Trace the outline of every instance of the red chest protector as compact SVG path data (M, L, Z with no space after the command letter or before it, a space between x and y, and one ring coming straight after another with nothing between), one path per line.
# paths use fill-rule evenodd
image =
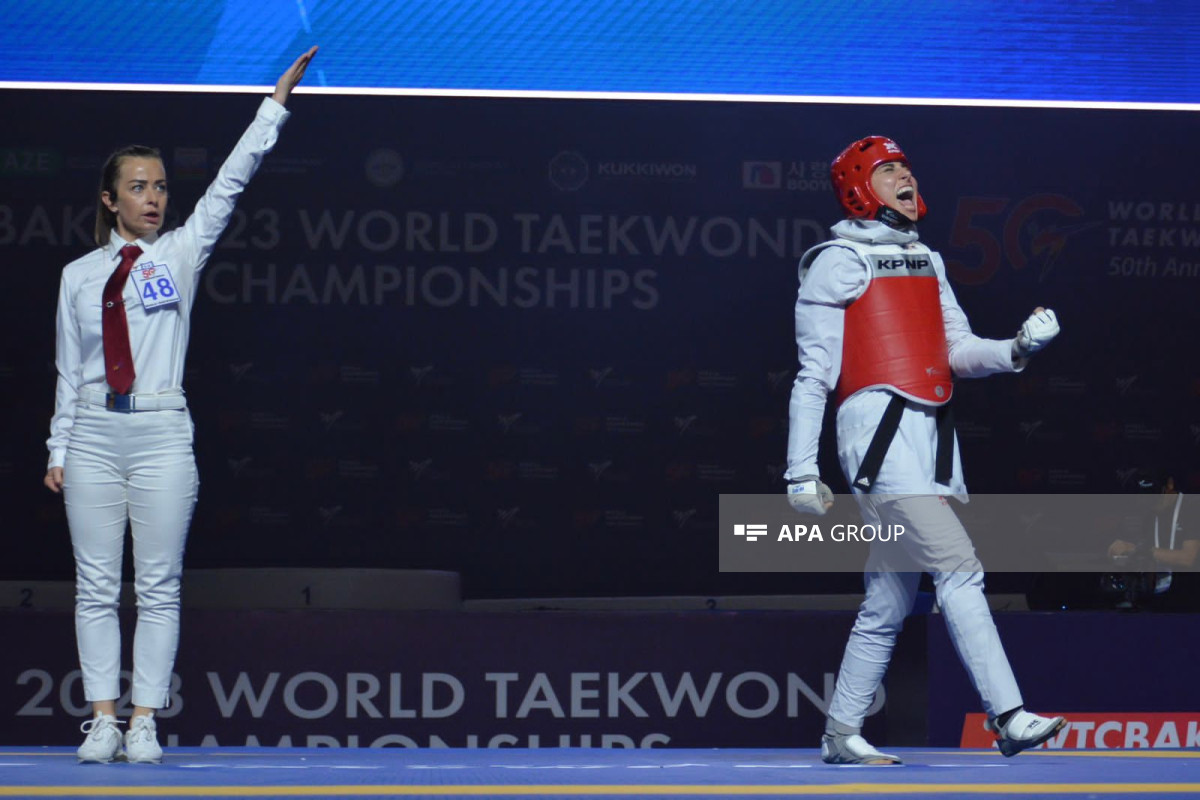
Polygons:
M942 406L950 400L953 386L939 292L939 284L931 253L924 246L870 245L850 243L870 269L871 280L865 293L847 307L845 315L841 375L835 391L839 405L857 392L870 388L885 388L913 401L930 406Z

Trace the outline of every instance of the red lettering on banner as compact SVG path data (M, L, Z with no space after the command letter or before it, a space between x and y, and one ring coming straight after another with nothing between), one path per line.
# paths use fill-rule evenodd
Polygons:
M1084 712L1080 713L1040 712L1047 716L1065 715L1069 724L1039 749L1172 749L1200 747L1200 712ZM994 748L996 739L994 734L984 728L985 715L980 713L965 714L960 744L961 748Z

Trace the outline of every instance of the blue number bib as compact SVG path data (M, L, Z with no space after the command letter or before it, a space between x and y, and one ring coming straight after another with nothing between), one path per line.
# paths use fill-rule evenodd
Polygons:
M143 305L147 310L180 302L179 294L170 272L166 264L156 264L152 262L146 262L134 267L130 273Z

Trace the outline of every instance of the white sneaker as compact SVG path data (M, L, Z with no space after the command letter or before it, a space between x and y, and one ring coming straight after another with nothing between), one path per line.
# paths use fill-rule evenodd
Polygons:
M157 740L156 724L152 714L132 717L129 728L125 735L124 743L127 760L131 763L161 763L163 752Z
M994 719L986 721L985 727L997 734L999 749L1004 756L1011 757L1024 750L1035 747L1049 740L1067 724L1065 718L1061 716L1050 718L1037 715L1023 710L1015 712L1002 729L997 725Z
M120 723L113 715L99 714L81 724L81 731L87 734L84 743L76 750L79 763L109 763L122 755L122 735L116 726Z
M883 765L899 765L903 763L898 757L878 751L861 736L856 734L846 735L825 734L822 738L821 752L823 762L831 764Z

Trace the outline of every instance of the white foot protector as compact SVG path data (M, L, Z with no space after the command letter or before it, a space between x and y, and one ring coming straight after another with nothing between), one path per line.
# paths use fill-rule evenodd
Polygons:
M1067 724L1065 717L1043 717L1023 710L1014 713L1002 729L992 719L985 724L987 728L997 734L999 749L1004 756L1011 757L1024 750L1036 747L1050 739Z
M822 738L821 752L823 762L831 764L883 765L899 765L904 762L896 756L880 752L867 742L862 736L857 734L845 735L824 734Z

